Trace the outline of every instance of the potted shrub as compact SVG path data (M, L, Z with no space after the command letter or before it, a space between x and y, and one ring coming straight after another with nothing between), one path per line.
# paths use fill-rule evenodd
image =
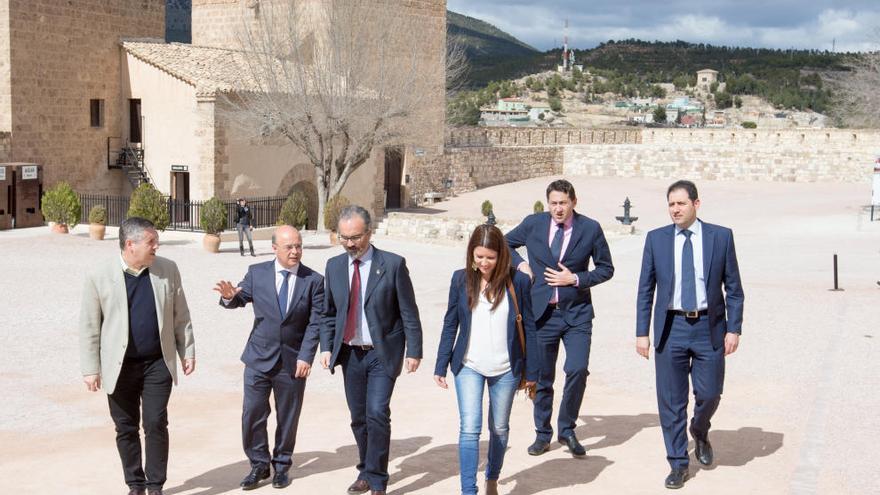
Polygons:
M301 230L304 229L308 222L307 204L307 200L304 194L299 191L294 191L287 198L281 208L277 222L277 225L289 225Z
M340 212L346 206L350 205L350 202L345 196L337 195L329 200L325 206L324 211L324 225L326 229L330 231L330 241L331 245L336 245L338 242L336 231L338 224Z
M219 252L220 240L220 233L227 228L227 219L228 213L226 205L216 197L212 197L201 207L200 214L200 224L205 233L203 240L203 245L204 249L210 252L215 253Z
M41 199L41 206L43 217L49 222L53 222L52 231L58 233L68 233L70 228L75 227L80 219L81 211L81 205L78 197L71 187L67 182L62 181L52 188L46 191Z
M105 235L107 216L107 209L102 205L95 205L90 209L88 217L89 223L89 234L91 239L98 240L103 240Z
M155 226L156 230L162 231L169 225L169 209L167 201L158 190L148 183L143 183L131 194L129 209L127 213L127 217L140 217L151 221Z
M539 200L534 203L533 208L533 213L540 213L544 211L544 205L542 201Z

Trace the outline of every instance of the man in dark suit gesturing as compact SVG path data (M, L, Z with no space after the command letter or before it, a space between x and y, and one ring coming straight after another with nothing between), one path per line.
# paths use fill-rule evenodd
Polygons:
M262 480L269 477L271 463L275 472L272 483L275 488L282 488L290 484L288 473L290 469L305 385L317 347L324 290L323 277L301 263L302 240L298 231L290 226L281 226L273 233L272 246L277 256L274 260L251 265L243 280L235 288L229 281L220 281L215 288L221 295L220 305L230 309L243 307L252 302L255 320L241 359L245 363L242 426L243 446L252 470L240 483L244 490L256 488ZM270 392L274 393L277 423L274 450L270 458L266 423L271 410L269 402Z
M551 423L553 400L553 386L560 340L564 344L566 355L564 369L566 376L563 395L558 416L558 440L569 448L572 455L582 457L586 452L575 436L574 430L582 402L587 378L592 330L593 310L590 288L611 278L614 270L608 246L599 222L574 212L577 200L573 185L566 180L555 180L546 189L549 211L530 215L506 235L514 266L535 280L531 290L533 312L536 322L540 372L534 404L534 418L536 429L536 441L527 449L530 455L539 455L547 451L553 434ZM528 252L528 263L514 250L525 245ZM588 268L591 258L594 265L593 271Z
M718 406L723 387L725 355L735 352L738 346L743 316L743 294L732 232L727 228L703 222L696 217L700 203L696 187L691 181L677 181L667 190L668 208L673 224L648 232L646 239L637 296L637 352L648 360L650 345L649 334L653 304L656 387L660 420L671 471L665 482L667 488L681 488L688 477L687 437L685 431L689 390L688 375L693 381L695 400L694 415L690 424L690 432L695 441L695 456L702 465L710 465L713 461L713 451L708 439L711 418Z
M340 212L337 234L347 252L328 260L325 273L327 278L324 316L321 331L321 364L332 371L337 364L342 366L346 397L351 417L351 426L359 451L358 478L348 489L349 493L371 492L378 495L384 495L387 486L390 443L390 401L396 379L404 365L409 373L417 371L422 355L422 331L412 283L403 257L375 248L370 244L371 222L369 213L360 206L348 206Z

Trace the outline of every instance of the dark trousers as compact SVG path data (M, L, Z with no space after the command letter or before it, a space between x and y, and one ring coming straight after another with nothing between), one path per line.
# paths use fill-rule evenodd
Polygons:
M172 387L172 378L166 365L162 358L144 361L140 360L126 359L123 363L114 392L108 396L110 414L115 424L117 448L121 459L126 484L131 487L161 488L166 480L169 445L167 407ZM141 445L139 427L142 415L145 443L145 467L142 463Z
M560 341L564 345L566 355L564 364L565 380L562 399L557 418L558 436L563 437L573 433L583 399L588 371L592 329L592 323L588 322L581 325L572 326L564 321L563 310L550 307L536 322L538 351L540 369L534 406L534 418L537 439L548 442L552 440L553 430L551 423L553 407L555 373Z
M689 461L687 449L688 439L685 431L689 391L688 375L692 380L695 398L694 416L691 422L691 429L698 438L706 439L711 425L710 421L718 406L723 389L724 371L724 346L714 349L712 344L708 316L691 319L676 315L669 315L666 321L668 336L664 344L655 351L656 386L659 414L669 464L674 470L687 468Z
M385 490L387 485L391 427L390 418L390 402L396 379L387 374L376 350L363 350L343 345L341 356L345 393L351 417L351 426L359 452L358 478L368 482L372 490Z
M275 472L287 472L292 464L292 454L294 449L299 418L301 412L306 379L302 378L295 378L289 373L282 370L279 362L278 366L267 374L246 366L244 370L244 392L242 422L242 435L243 447L252 467L273 465ZM276 414L275 446L270 458L268 443L267 420L271 412L270 393L274 395Z

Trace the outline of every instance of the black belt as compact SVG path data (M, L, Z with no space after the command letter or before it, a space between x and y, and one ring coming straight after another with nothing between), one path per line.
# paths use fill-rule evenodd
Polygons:
M558 303L548 303L547 307L554 310L559 308L560 307Z
M704 316L708 314L708 309L703 309L705 310L693 311L671 310L667 312L680 316L683 316L687 318L697 318L701 316Z
M374 346L370 345L358 345L344 344L354 349L357 349L363 351L369 351L374 349Z

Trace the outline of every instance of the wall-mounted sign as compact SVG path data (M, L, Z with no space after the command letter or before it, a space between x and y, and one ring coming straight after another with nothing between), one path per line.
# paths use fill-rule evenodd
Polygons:
M188 171L188 166L184 165L172 165L171 168L172 171L179 171L181 172Z
M420 157L425 155L426 153L424 149L419 148L415 148L414 152L415 156L416 156Z
M6 167L0 167L0 181L5 181L6 179Z
M22 180L30 180L38 178L38 166L23 166L21 168Z

